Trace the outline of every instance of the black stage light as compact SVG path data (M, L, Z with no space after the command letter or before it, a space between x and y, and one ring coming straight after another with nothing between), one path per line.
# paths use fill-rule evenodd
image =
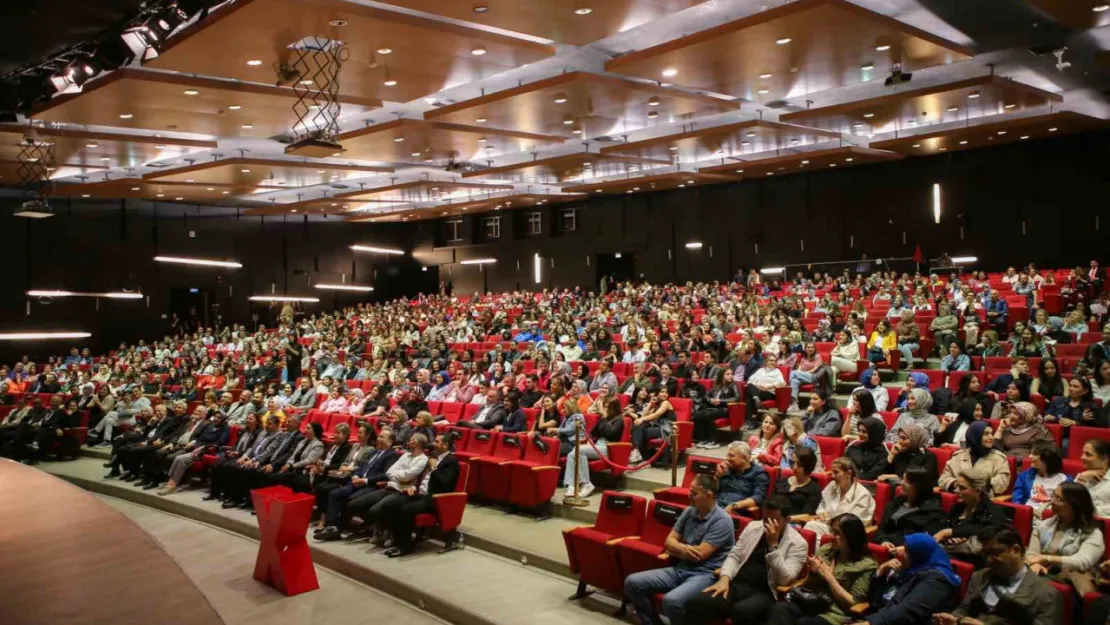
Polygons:
M97 43L93 59L105 71L114 70L129 64L134 60L135 54L131 47L126 43L121 35L117 32L100 39Z
M91 59L86 55L78 55L67 65L64 71L64 77L66 81L79 87L83 86L89 79L96 75L97 69L93 64Z

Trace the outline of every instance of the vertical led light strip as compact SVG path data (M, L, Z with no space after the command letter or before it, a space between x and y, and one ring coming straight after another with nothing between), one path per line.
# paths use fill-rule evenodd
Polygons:
M542 280L542 269L541 258L539 254L535 252L534 257L533 267L534 271L534 280L536 284L541 284Z
M933 184L933 211L936 225L940 223L941 213L941 188L938 182Z

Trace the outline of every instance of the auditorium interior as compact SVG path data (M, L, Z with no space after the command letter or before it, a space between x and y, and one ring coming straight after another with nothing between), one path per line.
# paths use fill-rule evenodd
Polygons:
M742 625L1110 625L1110 270L1110 238L1100 230L1110 183L1110 3L1090 0L41 0L0 5L0 229L7 232L0 326L0 622L55 625L144 623L297 625L347 623Z

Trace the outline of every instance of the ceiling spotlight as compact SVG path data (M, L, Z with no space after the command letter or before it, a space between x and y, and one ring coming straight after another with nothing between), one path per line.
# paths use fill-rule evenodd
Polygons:
M557 93L553 101L557 104L562 104L567 102L567 96L563 93Z
M587 15L592 13L592 8L588 7L581 7L575 10L575 14L580 15Z
M241 128L245 130L249 130L253 128L253 125L251 124L245 124L241 125Z
M84 198L88 198L91 196L88 194L82 194L81 197Z
M128 113L124 113L119 115L119 118L124 120L131 119L133 118L133 114Z
M1012 109L1016 107L1016 104L1012 103L1008 104L1007 104L1003 107L1006 109Z
M195 89L188 89L183 92L186 95L190 96L194 96L199 94L199 91Z
M974 91L974 92L969 93L967 97L970 99L975 99L980 97L980 93L978 91Z
M230 105L229 104L228 109L233 111L237 111L242 109L242 105Z
M333 27L342 27L347 25L347 21L342 19L336 19L329 21L329 25Z
M846 158L845 157L845 162L853 162L854 159L850 157Z
M869 119L874 117L874 113L866 113L862 116L865 118L867 118Z
M582 133L582 129L580 128L574 128L573 130L572 128L572 133L577 135Z
M476 123L485 123L489 120L485 117L479 117L475 119Z
M808 160L803 160L802 162L801 160L801 165L806 165L810 163L810 161Z
M765 88L761 88L763 89L759 89L758 92L760 94L765 94L769 93L769 89Z
M140 189L140 187L131 187L130 191L139 191Z
M1025 140L1030 138L1029 135L1025 135L1020 137L1021 140Z
M1050 132L1055 132L1059 129L1055 127L1052 127L1047 130Z
M181 201L185 198L181 197L177 197L176 196L175 201Z
M111 160L110 157L105 157L107 156L99 158L102 161L109 161Z
M1104 12L1110 9L1110 4L1100 4L1092 7L1092 11L1098 13Z
M949 112L954 112L958 111L958 107L954 106L950 106L952 107L948 107L947 110Z
M385 47L377 49L377 54L388 55L390 54L394 51L390 48L388 47Z
M741 141L741 145L744 146L750 145L751 143L750 141L744 140L745 141Z
M678 151L680 147L676 146L670 146L669 149L671 151Z
M861 67L862 70L867 71L874 69L875 65L873 63L869 62L864 64Z
M487 142L488 139L485 137L481 137L477 139L478 143L483 143Z
M791 42L793 40L790 38L780 38L776 40L776 44L779 45L785 45Z
M488 5L481 4L473 7L473 12L481 14L489 11Z
M403 137L396 137L394 140L395 142L400 143L405 141L405 138Z
M661 73L663 77L672 77L676 76L678 72L677 69L671 68L665 68Z
M921 144L920 143L916 143L911 146L914 148L920 148L921 146Z
M574 121L572 117L568 115L569 116L565 116L562 122L565 125L571 125L575 122Z
M764 73L759 76L761 80L762 79L768 79L772 77L772 73Z
M164 193L159 193L155 196L159 198L160 198L164 197Z
M887 51L890 49L890 45L880 45L875 48L876 51L882 52Z
M206 191L210 192L216 190L212 187L208 187L207 189L206 187Z
M961 140L960 142L959 140L959 145L965 145L969 142L966 140Z
M689 184L694 184L695 181L693 180L687 180L686 183Z
M829 166L832 168L838 167L836 163L831 163Z
M98 146L98 144L94 143L88 143L90 144L86 144L86 148L92 149L96 149Z
M471 54L475 56L480 56L485 55L487 51L485 47L481 46L477 46L471 50Z
M653 110L648 112L647 115L648 118L654 119L658 117L658 112Z
M660 101L658 97L652 96L647 102L648 106L654 106L652 107L658 106L660 105Z
M1003 130L996 131L998 135L1003 135L1007 134L1007 131Z
M383 85L387 87L392 87L399 83L394 79L388 78L387 79L383 81Z
M163 144L159 144L155 146L157 150L158 149L166 149L167 147L167 146Z
M756 135L756 133L754 131L750 131L745 135L750 138L757 136Z
M251 170L246 168L242 169L241 168L241 173L250 173Z
M247 65L253 67L262 65L262 61L258 59L251 59L246 62Z
M222 194L224 195L228 195L231 193L228 191L222 191Z

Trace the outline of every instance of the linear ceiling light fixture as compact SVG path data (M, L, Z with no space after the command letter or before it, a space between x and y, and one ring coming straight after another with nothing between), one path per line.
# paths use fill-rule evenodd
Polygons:
M320 301L319 298L311 297L281 296L275 295L256 295L249 298L250 301L281 302L297 302L316 303Z
M225 261L209 259L184 257L161 256L157 256L153 258L157 262L203 266L208 266L232 268L242 268L243 264L233 261Z
M39 340L62 339L75 339L88 338L92 336L90 332L70 331L66 331L50 332L45 331L41 332L24 332L0 333L0 340L10 340L14 341L23 340Z
M61 290L30 290L25 293L31 297L47 297L51 298L74 297L100 297L116 299L143 299L142 293L114 292L77 292Z
M337 284L320 283L313 285L316 289L369 292L374 290L373 287L369 286L350 284Z
M351 245L350 249L354 251L372 253L392 255L404 255L404 251L397 249L379 247L373 246L355 245Z
M497 262L495 258L481 258L477 259L462 260L460 264L467 265L472 265L493 264Z

